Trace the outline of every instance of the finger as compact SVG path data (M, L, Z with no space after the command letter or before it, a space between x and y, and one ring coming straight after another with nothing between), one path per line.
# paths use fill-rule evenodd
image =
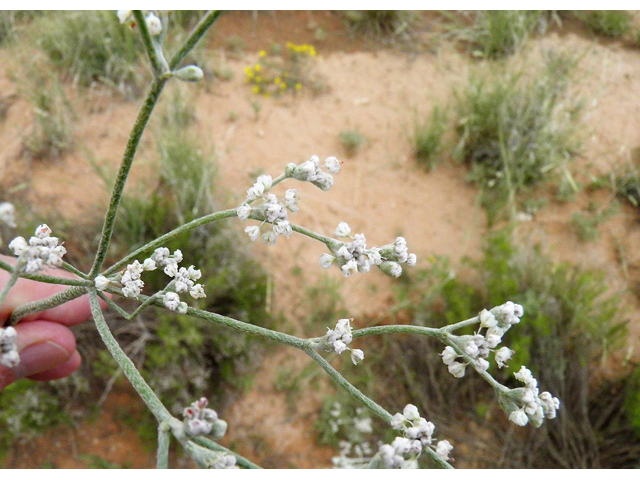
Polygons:
M18 379L31 376L54 369L66 363L76 351L76 344L74 336L68 328L56 323L39 320L20 324L15 327L18 333L17 344L20 356L20 363L12 369L0 366L0 390Z
M39 381L46 381L55 380L67 377L76 371L80 367L82 360L77 349L65 363L54 368L28 377L30 380Z
M0 325L4 324L14 310L20 306L38 300L43 299L69 288L64 285L48 284L20 278L16 283L3 303L0 307ZM88 296L85 295L64 304L45 311L36 313L23 318L21 321L31 321L35 319L47 320L69 326L84 322L91 314ZM45 269L42 273L53 276L77 279L78 277L64 270L56 269ZM4 284L9 278L9 273L0 269L0 285ZM10 262L9 257L2 257L5 261ZM104 309L104 304L101 300L101 305ZM15 262L11 259L11 264Z

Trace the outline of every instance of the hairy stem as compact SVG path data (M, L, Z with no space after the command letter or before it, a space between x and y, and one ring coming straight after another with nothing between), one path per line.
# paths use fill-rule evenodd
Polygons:
M41 300L22 305L14 310L11 315L8 322L9 325L14 325L20 321L23 317L42 311L50 309L68 302L86 294L86 287L73 286L51 296Z
M237 465L241 466L248 469L261 469L261 467L242 456L228 449L205 437L200 436L192 438L193 442L199 444L199 445L214 451L220 451L235 456L236 458Z
M169 62L169 66L170 70L174 70L187 55L195 46L208 30L220 16L224 12L220 11L208 11L189 35L177 52L173 56Z
M168 467L169 454L170 438L171 436L170 427L167 422L161 422L158 427L158 443L157 458L156 469L167 469Z
M173 418L169 412L143 378L133 363L121 348L112 334L104 318L99 302L96 289L91 288L89 292L91 311L99 333L105 345L134 388L158 421L159 423L168 422Z

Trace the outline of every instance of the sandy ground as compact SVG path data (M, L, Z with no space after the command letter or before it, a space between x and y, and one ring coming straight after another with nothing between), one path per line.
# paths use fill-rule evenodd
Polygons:
M215 149L224 206L236 206L259 171L277 176L288 162L300 162L315 154L324 157L335 154L345 162L332 190L325 193L310 185L299 185L301 211L291 216L291 221L330 236L340 220L348 222L354 231L365 233L370 245L388 243L401 234L424 264L428 255L448 255L454 262L465 256L477 256L486 224L485 211L478 205L477 190L465 181L466 169L447 161L429 173L418 167L410 151L413 121L430 112L434 104L450 100L452 88L465 82L470 71L480 65L445 41L439 47L406 52L350 39L332 13L280 13L269 15L236 14L222 19L210 43L212 63L219 62L234 72L233 80L190 88L197 101L196 126L204 145ZM87 158L115 169L138 105L116 97L100 98L91 96L76 98L82 120L77 123L78 148L58 162L26 162L20 156L20 136L29 129L29 107L21 98L13 103L0 130L0 172L4 185L25 185L34 204L54 203L69 220L85 215L87 203L102 208L108 197ZM575 93L585 99L584 146L571 171L581 183L608 171L614 164L628 159L640 143L640 53L615 43L599 44L593 38L552 32L541 38L530 40L523 51L508 62L537 65L545 48L583 53L574 84ZM304 355L278 349L266 360L252 390L237 400L224 415L230 426L227 444L241 445L238 451L271 467L328 467L333 450L315 446L313 424L323 392L311 393L293 413L288 409L284 393L276 391L274 380L278 365L305 365ZM554 258L603 269L611 287L632 290L623 298L629 307L630 346L640 352L640 307L636 289L640 276L638 213L627 207L600 227L599 241L581 243L569 225L572 213L585 209L589 199L606 203L608 194L581 192L575 201L564 203L552 202L516 231L523 242L540 241ZM243 68L256 60L258 50L273 42L314 43L319 53L315 70L325 78L329 92L316 96L306 93L277 100L254 97L244 83ZM326 274L316 265L323 246L295 236L272 247L256 246L255 251L272 274L274 311L303 316L306 311L295 302L300 280L291 272L298 266L305 269L305 279L312 283ZM325 273L340 284L344 303L355 319L385 311L392 298L392 280L374 272L345 280L337 270ZM131 437L125 426L114 427L114 435L92 434L91 427L81 426L74 453L92 452L110 460L118 442L104 448L104 441ZM340 131L357 128L368 140L357 154L348 158L338 138ZM148 134L143 140L143 150L131 178L132 185L144 183L151 166L146 155L154 139ZM230 35L243 35L245 52L234 56L220 49ZM0 69L0 90L6 96L20 91L16 82ZM139 453L128 459L136 466L151 466L153 455ZM27 450L16 452L12 464L27 466ZM319 25L328 33L324 41L317 41L312 34ZM5 51L0 51L0 64L12 64ZM250 103L258 100L262 109L257 117ZM427 31L416 44L428 43L431 33ZM61 460L56 466L78 466ZM56 459L65 456L53 450ZM618 252L625 251L623 263Z

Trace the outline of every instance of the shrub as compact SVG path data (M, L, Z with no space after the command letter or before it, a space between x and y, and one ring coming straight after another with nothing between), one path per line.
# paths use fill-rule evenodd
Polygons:
M618 38L623 36L630 32L632 18L630 12L626 11L616 10L609 11L605 10L594 10L592 11L575 13L576 17L584 23L590 30L596 34L612 38Z
M415 15L415 12L405 11L388 11L367 10L363 11L343 11L343 20L351 34L356 35L362 35L377 39L395 37L407 32L410 28Z
M418 162L428 170L430 170L436 165L443 150L443 143L442 138L446 131L448 126L448 112L440 107L435 105L430 116L422 122L415 122L414 127L414 153Z
M516 194L545 180L552 171L560 171L564 174L561 178L561 182L569 182L570 188L577 189L568 171L568 164L578 147L578 141L575 136L580 105L570 99L567 90L571 71L577 60L564 55L548 54L544 71L532 78L526 80L522 74L483 78L471 77L467 86L455 98L455 107L458 138L455 153L456 157L471 165L470 179L478 184L485 192L493 191L492 199L503 205L507 203L515 210Z

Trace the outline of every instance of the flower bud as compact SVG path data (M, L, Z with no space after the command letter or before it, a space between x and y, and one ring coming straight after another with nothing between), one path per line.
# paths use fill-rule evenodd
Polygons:
M173 72L172 75L180 80L190 82L197 82L203 79L204 75L202 69L199 67L194 65L190 65Z
M389 276L396 278L400 276L402 272L402 267L398 263L391 261L385 261L380 264L379 268L380 268L382 272Z

